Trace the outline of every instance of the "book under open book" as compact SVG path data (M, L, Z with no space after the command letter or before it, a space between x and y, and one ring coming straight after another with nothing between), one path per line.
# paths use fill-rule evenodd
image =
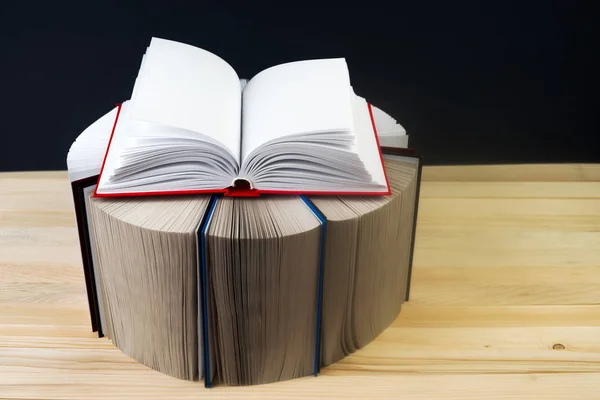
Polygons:
M113 131L105 156L95 196L125 196L184 193L229 193L232 188L248 188L245 194L272 193L321 194L389 194L390 190L383 163L371 106L353 91L346 62L343 58L312 60L288 63L266 69L248 81L240 80L233 68L218 56L196 47L172 41L153 38L143 58L130 100L120 106L114 120Z

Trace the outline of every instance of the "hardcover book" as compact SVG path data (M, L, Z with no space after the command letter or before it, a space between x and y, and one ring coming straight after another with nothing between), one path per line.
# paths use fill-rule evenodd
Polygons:
M347 64L344 58L308 60L281 64L264 70L249 80L241 82L235 70L221 58L205 50L173 41L153 38L143 58L130 100L119 106L112 127L112 134L95 194L99 196L134 196L156 194L229 193L235 189L243 190L246 195L265 193L308 194L389 194L390 190L383 164L371 106L353 91Z

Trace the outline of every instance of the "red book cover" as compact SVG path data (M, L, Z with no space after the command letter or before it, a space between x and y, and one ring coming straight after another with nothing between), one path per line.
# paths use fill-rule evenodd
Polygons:
M235 197L257 197L263 194L294 195L315 195L336 196L351 195L355 196L360 195L386 195L391 194L391 189L389 184L386 170L383 168L387 190L384 192L358 192L336 191L311 191L281 190L263 190L238 187L231 187L219 189L214 189L162 191L129 192L115 193L98 193L98 184L94 191L94 197L134 197L164 195L214 194L222 193L226 196ZM111 135L103 161L98 182L101 180L107 157L119 118L122 105L118 104L118 109L112 129ZM383 166L383 156L378 137L377 130L373 115L371 104L367 103L372 126L379 153L380 160Z

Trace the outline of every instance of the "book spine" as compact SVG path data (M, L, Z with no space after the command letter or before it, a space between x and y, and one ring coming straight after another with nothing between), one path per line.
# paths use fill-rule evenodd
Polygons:
M407 280L407 286L405 298L405 302L409 300L411 286L413 265L414 251L416 236L416 232L418 213L421 181L422 171L422 158L418 156L418 165L416 181L416 190L415 194L412 231L408 271Z
M99 337L103 337L104 335L101 323L99 304L97 292L97 284L95 278L93 261L89 231L89 223L85 206L84 189L97 183L98 179L98 175L94 175L71 183L75 214L82 260L86 290L91 321L92 331L97 332Z
M321 226L321 233L319 257L319 265L317 297L315 344L314 363L313 373L316 377L320 371L321 361L321 338L322 334L321 330L322 320L322 308L323 286L325 242L326 236L326 218L314 204L309 199L304 196L299 196L320 222Z

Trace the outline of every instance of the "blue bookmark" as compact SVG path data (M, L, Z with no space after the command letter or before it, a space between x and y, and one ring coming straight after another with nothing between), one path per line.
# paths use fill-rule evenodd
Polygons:
M318 294L316 318L316 336L314 360L314 367L313 372L316 377L320 369L320 347L321 343L320 339L321 335L321 323L322 303L323 281L323 273L326 229L326 219L313 203L304 196L300 196L300 197L321 223L321 238L320 243L319 264L318 287Z
M203 337L205 373L205 387L210 388L211 384L209 349L208 315L207 303L208 293L206 266L207 262L206 247L206 234L211 221L218 198L217 196L212 196L205 219L201 225L198 234L200 240L201 262L202 295L203 303L202 307L203 321Z

